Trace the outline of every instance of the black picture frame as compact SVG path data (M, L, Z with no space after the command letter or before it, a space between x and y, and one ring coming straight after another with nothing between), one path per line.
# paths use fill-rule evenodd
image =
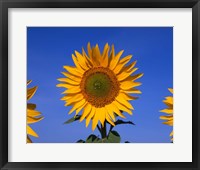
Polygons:
M39 170L50 169L55 170L68 169L95 169L99 170L106 169L114 169L118 170L125 169L129 169L133 170L137 169L144 170L148 169L179 170L185 169L190 170L200 170L200 144L199 140L200 124L199 108L200 80L200 73L198 67L200 64L199 54L200 44L200 4L199 0L95 0L97 1L91 0L0 0L0 70L0 140L0 166L2 170L12 170L10 169L19 170L31 170L35 169ZM123 163L118 162L114 163L108 162L87 162L83 163L79 162L60 163L52 162L47 163L43 162L8 162L8 100L9 102L8 93L8 23L8 8L192 8L192 108L193 112L192 119L192 162L129 162ZM184 147L183 149L183 155L184 153Z

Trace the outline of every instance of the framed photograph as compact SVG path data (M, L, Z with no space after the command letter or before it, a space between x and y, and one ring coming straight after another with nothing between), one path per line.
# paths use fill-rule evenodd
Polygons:
M1 0L0 54L1 64L1 117L0 121L1 129L0 166L2 170L21 169L111 169L184 169L192 170L199 169L199 109L198 105L199 77L199 30L200 4L198 0L156 0L127 1L117 0L112 1L60 0Z

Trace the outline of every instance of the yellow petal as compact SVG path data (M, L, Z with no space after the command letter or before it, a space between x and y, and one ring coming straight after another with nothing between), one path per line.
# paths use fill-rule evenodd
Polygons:
M111 103L111 104L105 106L108 111L109 109L109 112L113 111L115 113L119 116L123 118L125 118L125 117L118 108L115 104Z
M160 110L160 112L163 112L168 114L172 114L173 112L173 110L171 109L162 109L164 110Z
M41 121L44 117L35 118L33 117L27 116L27 123L30 124L31 124Z
M118 108L118 109L126 112L130 114L131 116L132 114L131 110L130 110L126 107L117 101L113 101L113 105L114 103Z
M136 65L137 61L135 61L129 65L123 69L125 70L123 71L127 71L127 72L132 70L132 68Z
M88 70L89 68L86 63L86 57L84 57L77 51L75 51L75 53L77 57L79 65L85 70Z
M63 92L63 94L75 94L80 92L81 90L79 86L75 86L72 88L68 89Z
M56 87L58 87L71 88L76 87L78 85L74 85L65 83L60 83L62 84L57 84Z
M113 122L108 114L106 114L106 120L113 126L115 126L114 122Z
M173 120L173 116L160 116L160 119L165 120Z
M134 61L134 62L127 66L123 67L119 73L118 74L122 73L123 72L127 72L131 71L134 66L136 65L137 61Z
M90 122L91 118L93 118L94 115L96 111L96 108L92 106L90 114L86 117L86 126L87 128Z
M138 82L127 81L123 81L121 82L120 83L120 88L124 90L128 90L134 87L139 86L142 84Z
M119 92L122 94L119 94L123 96L122 97L126 100L134 100L138 99L138 97L134 97L127 94L123 92Z
M120 58L124 51L123 49L122 51L121 51L112 59L110 63L109 68L112 70L115 68L118 63Z
M127 55L129 56L126 56L119 61L119 63L124 63L125 62L126 63L130 61L132 57L132 55Z
M75 95L77 95L75 94L68 94L64 96L60 99L63 100L67 100L71 98ZM81 93L79 93L76 94L80 94Z
M168 88L168 89L173 95L173 89L172 88Z
M27 83L28 86L32 81L33 80L28 80Z
M108 57L107 57L101 62L101 66L106 67L108 67Z
M99 66L100 64L101 55L100 52L98 45L97 45L93 48L92 49L92 58L91 58L93 63L95 66Z
M84 120L86 116L90 113L92 107L91 104L87 103L89 104L86 104L86 105L80 119L80 122Z
M62 67L66 70L71 74L75 76L77 76L82 77L82 76L84 73L84 71L81 71L76 68L69 66L64 66Z
M170 96L165 98L167 99L162 102L167 103L173 105L173 97Z
M80 64L76 57L72 54L72 58L77 69L78 70L81 72L84 72L86 70L81 66L81 62Z
M138 73L140 74L135 74L137 75L127 77L124 81L126 80L127 81L134 81L138 79L144 75L143 73Z
M162 123L170 126L173 126L173 120L170 120L166 122L164 122Z
M137 94L141 94L142 92L140 90L133 88L132 89L126 90L124 90L124 92L129 93Z
M130 71L128 72L123 72L118 75L117 76L118 81L121 81L127 78L128 77L138 69L139 68L135 68Z
M110 47L109 47L107 43L104 48L103 54L102 55L102 59L101 66L106 67L108 67L109 61L109 53L108 55Z
M84 108L87 103L86 101L85 103L78 108L77 107L75 116L78 115L79 112Z
M106 111L104 107L101 108L96 108L96 110L93 120L92 129L93 131L96 127L98 123L98 121L100 121L103 127L104 125L106 113Z
M74 111L80 107L86 102L85 99L82 100L74 104L72 108L69 113L70 114Z
M108 113L114 122L115 120L116 122L115 116L113 112L113 110L111 110L108 106L107 108L107 104L105 107Z
M83 99L83 95L80 93L79 93L75 95L69 99L66 100L67 104L66 102L65 106L68 106Z
M57 80L68 83L69 84L76 85L80 85L80 82L77 82L68 78L60 78Z
M35 137L38 137L38 135L31 127L27 125L27 134Z
M82 47L82 53L84 58L85 56L86 64L89 68L92 68L93 66L92 61L91 63L90 57L89 59L86 53Z
M99 119L103 127L104 125L106 114L106 110L103 106L102 108L97 108L96 110L96 114L98 111L99 117Z
M88 52L88 54L91 60L92 56L92 50L90 44L90 43L89 41L87 46Z
M61 72L63 75L72 80L79 82L81 81L81 77L72 75L72 74L65 72Z
M104 59L106 55L107 57L107 53L109 48L109 46L107 42L104 47L103 54L102 52L102 56Z
M38 87L36 85L35 87L29 88L27 90L27 100L30 100L35 93Z
M122 94L120 93L116 98L117 101L128 108L129 109L135 110L134 109L130 103L126 100L124 98Z
M130 56L127 56L120 60L119 62L113 71L114 71L115 74L118 74L125 65L126 64L129 62L132 56L133 55L128 55Z
M112 60L114 59L115 53L114 45L112 45L112 47L109 59L109 65L110 65Z
M98 120L98 114L96 113L96 109L95 112L94 116L92 120L92 130L94 131L98 123L99 118Z
M42 115L41 114L41 113L35 110L29 109L28 107L27 111L27 115L31 117L34 117Z

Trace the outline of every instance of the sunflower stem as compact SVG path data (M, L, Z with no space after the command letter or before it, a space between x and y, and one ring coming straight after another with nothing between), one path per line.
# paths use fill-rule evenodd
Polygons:
M101 132L102 138L103 139L107 137L106 126L106 120L104 123L104 126L101 125L101 131L102 133Z
M102 133L102 131L98 124L97 123L97 127L100 133L101 135Z

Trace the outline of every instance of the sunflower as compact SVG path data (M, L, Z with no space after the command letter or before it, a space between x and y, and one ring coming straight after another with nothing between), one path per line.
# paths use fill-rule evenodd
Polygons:
M134 68L136 61L135 61L128 65L127 64L131 59L133 55L129 55L121 59L119 58L123 55L123 50L116 54L113 44L110 51L110 45L106 44L102 53L97 45L91 48L90 44L89 42L87 48L88 52L87 55L83 48L82 50L82 54L76 51L74 56L72 53L72 58L75 66L64 66L65 72L61 73L66 77L57 79L61 82L57 87L63 87L67 89L63 93L64 97L60 99L66 102L65 106L72 106L71 111L70 109L69 114L75 111L76 115L82 110L83 110L80 118L80 122L86 119L86 128L92 119L92 130L94 130L100 121L103 128L105 120L106 121L115 127L115 117L117 116L125 118L123 112L127 112L128 114L132 115L133 106L128 102L137 98L129 95L135 93L139 94L142 92L134 87L142 85L140 82L134 82L144 74L139 74L131 75L139 68Z
M27 104L27 143L32 143L32 141L29 136L39 137L38 136L38 134L28 125L31 124L35 123L43 119L43 116L42 118L41 113L35 110L36 106L36 104L28 103ZM27 89L27 101L30 100L35 93L37 89L37 86L30 88ZM27 83L28 86L32 81L30 79Z
M166 121L162 123L170 126L173 126L173 96L169 96L165 98L166 99L162 101L169 107L160 111L161 112L168 114L169 115L164 116L160 116L160 119L165 120L166 120ZM170 134L171 138L172 136L171 141L173 141L173 129L172 132ZM167 89L173 94L173 89L171 88Z

